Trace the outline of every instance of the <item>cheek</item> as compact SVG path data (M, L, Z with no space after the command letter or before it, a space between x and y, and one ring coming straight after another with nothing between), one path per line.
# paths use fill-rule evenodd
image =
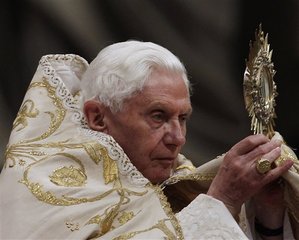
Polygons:
M133 163L137 165L144 165L149 164L150 158L157 151L161 150L163 142L164 130L163 126L159 128L153 128L146 123L142 123L136 124L137 122L136 120L134 124L127 124L128 122L120 124L116 124L114 127L114 138L123 149Z
M148 124L144 124L141 126L139 126L135 128L128 128L128 136L136 145L145 149L149 149L153 148L161 142L163 138L165 130L163 126L159 128L154 128L152 127Z
M162 148L161 146L163 143L162 138L163 135L152 132L147 132L147 134L131 134L130 136L130 140L126 145L127 154L131 156L131 157L135 159L130 159L133 161L138 161L139 164L146 165L150 162L151 156L155 155L155 153L160 152Z
M149 134L143 135L135 135L135 137L132 142L132 148L139 152L142 156L146 155L148 156L157 149L162 141L161 135L148 133Z

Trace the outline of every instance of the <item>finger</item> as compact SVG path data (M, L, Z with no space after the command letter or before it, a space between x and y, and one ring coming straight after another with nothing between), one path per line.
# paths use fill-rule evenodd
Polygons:
M280 155L281 150L280 147L276 147L276 148L272 150L268 153L259 158L253 162L252 161L252 165L255 169L257 174L262 175L271 170L272 167L273 169L273 163Z
M270 161L272 163L280 156L281 152L281 147L279 147L281 146L277 147L272 150L268 153L262 156L261 158L266 159Z
M262 176L264 176L263 181L267 184L271 182L272 182L277 179L289 170L292 166L293 165L293 161L291 160L286 160L284 163L277 167L271 170L265 174Z
M254 161L261 158L265 158L269 160L273 159L272 158L272 156L273 154L275 158L276 157L273 161L280 155L280 151L281 142L279 141L270 141L268 142L260 145L255 148L250 152L246 155L249 160ZM277 148L280 148L273 152L272 151Z
M249 136L242 140L231 148L231 151L235 151L236 153L236 155L244 155L251 151L257 147L270 141L267 137L262 134L257 134L259 135L253 135Z

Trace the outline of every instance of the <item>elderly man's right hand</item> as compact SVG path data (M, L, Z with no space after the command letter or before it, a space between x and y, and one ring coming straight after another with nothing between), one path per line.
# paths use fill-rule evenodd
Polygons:
M282 165L278 166L263 174L257 171L256 166L258 160L262 158L267 159L272 163L280 156L280 149L281 141L270 141L265 135L260 134L250 136L242 140L231 148L226 154L216 176L211 185L207 194L223 202L235 218L240 210L242 204L247 200L261 191L263 187L277 179L291 167L293 162L290 160L285 161Z

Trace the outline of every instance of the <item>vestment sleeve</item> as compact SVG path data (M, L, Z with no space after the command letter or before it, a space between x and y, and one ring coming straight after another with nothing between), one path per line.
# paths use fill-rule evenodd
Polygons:
M241 239L248 239L240 228L235 220L228 210L222 202L204 194L201 194L193 200L189 205L176 214L176 216L179 221L182 228L185 239Z

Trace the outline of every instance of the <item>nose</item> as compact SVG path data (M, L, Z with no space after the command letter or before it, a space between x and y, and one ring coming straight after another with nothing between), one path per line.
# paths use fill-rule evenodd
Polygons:
M170 145L175 145L176 147L180 147L184 145L186 141L185 135L186 133L185 127L180 124L179 120L173 120L168 123L168 124L165 136L164 135L164 140L165 144Z

